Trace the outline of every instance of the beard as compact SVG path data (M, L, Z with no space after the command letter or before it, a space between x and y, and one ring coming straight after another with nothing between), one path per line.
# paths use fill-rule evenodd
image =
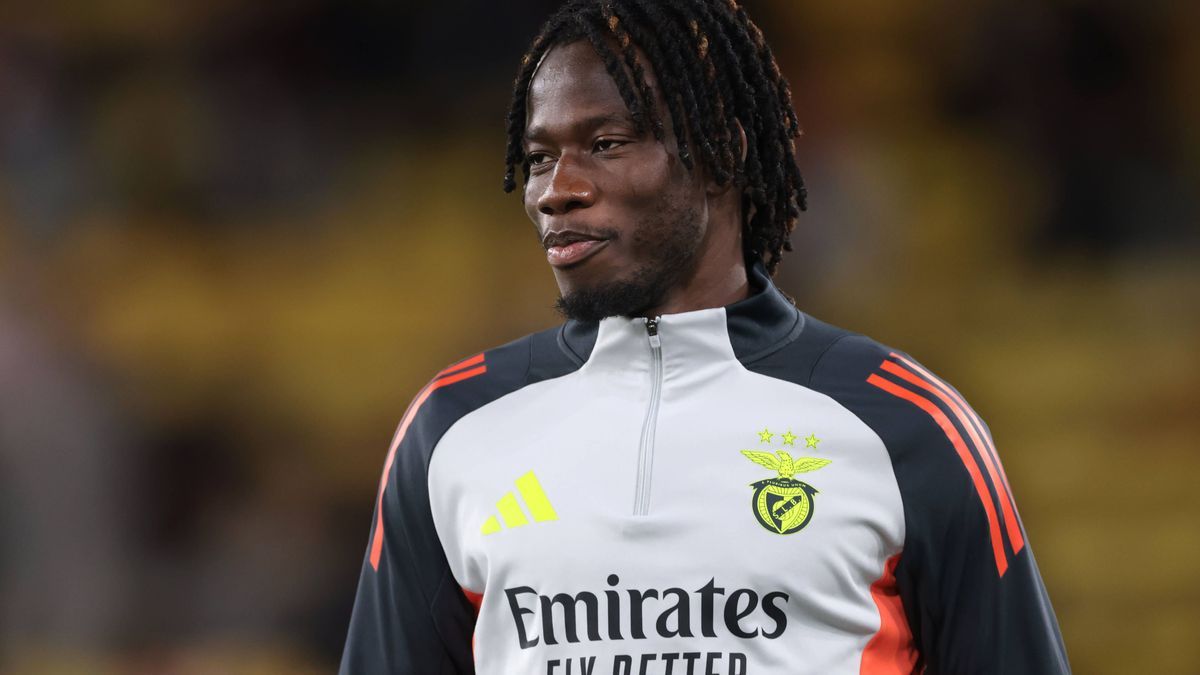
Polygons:
M682 212L664 213L661 217L642 224L631 235L631 250L636 254L654 253L653 259L643 259L627 278L601 282L588 287L574 289L558 298L555 305L556 310L567 319L585 322L594 322L608 317L619 316L630 318L641 316L664 301L670 291L692 276L694 272L704 232L697 209L689 208Z

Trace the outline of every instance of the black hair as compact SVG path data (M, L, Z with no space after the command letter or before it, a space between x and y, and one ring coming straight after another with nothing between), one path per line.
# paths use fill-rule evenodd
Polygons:
M640 133L651 132L659 142L664 139L664 125L645 77L647 66L655 72L675 132L680 159L690 171L698 159L721 186L731 181L743 189L744 251L749 260L760 259L773 276L784 251L793 250L789 238L806 203L806 189L795 160L793 142L801 130L791 100L791 91L760 29L748 16L738 0L570 0L548 19L522 59L507 120L506 193L516 188L515 173L519 165L527 181L530 169L523 147L529 84L544 54L555 45L586 39L605 63ZM747 138L746 161L741 161L739 122Z

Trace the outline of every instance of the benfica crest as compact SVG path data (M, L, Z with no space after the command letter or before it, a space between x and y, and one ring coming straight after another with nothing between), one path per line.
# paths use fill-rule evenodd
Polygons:
M755 463L778 473L777 477L761 480L750 484L755 490L752 497L752 508L759 523L770 532L782 535L792 534L804 528L812 520L814 509L814 496L819 492L813 486L793 478L794 474L814 471L830 464L832 460L810 457L792 458L790 454L782 449L774 453L742 449L742 454Z

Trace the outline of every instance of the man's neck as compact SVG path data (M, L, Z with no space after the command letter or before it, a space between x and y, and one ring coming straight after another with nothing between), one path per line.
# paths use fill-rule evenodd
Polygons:
M711 197L707 205L708 221L692 274L668 293L662 302L646 311L645 316L650 317L723 307L749 297L751 292L743 246L744 217L741 210L741 198L737 191L729 189Z
M701 264L696 274L684 284L670 292L662 303L645 311L644 316L649 317L723 307L749 297L750 287L745 262L740 258L725 265Z

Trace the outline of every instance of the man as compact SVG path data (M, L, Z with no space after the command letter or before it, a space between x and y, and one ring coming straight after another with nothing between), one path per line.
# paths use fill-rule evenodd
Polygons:
M420 392L403 417L385 462L373 527L342 665L342 673L742 674L843 673L1068 673L1056 622L987 428L958 393L908 356L800 313L770 281L805 200L791 145L799 129L787 86L759 30L734 0L573 0L551 17L522 63L509 118L507 190L524 174L524 202L559 284L564 325L486 352L443 370Z

